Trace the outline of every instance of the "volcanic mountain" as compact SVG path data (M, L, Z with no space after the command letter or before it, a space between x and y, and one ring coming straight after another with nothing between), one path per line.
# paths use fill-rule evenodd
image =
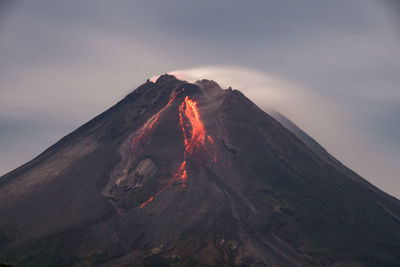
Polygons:
M384 193L350 170L329 154L316 142L279 113L268 115L237 90L223 89L213 81L205 80L189 83L170 75L161 75L156 82L147 81L114 106L65 137L31 161L0 178L0 262L17 266L400 266L400 201Z

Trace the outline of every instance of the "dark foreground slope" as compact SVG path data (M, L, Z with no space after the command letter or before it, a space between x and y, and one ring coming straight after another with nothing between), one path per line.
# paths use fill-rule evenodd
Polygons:
M298 133L294 134L256 106L237 90L222 90L215 82L203 80L195 84L189 84L172 76L162 75L156 83L148 82L141 86L116 105L61 140L30 162L0 178L0 261L19 266L274 266L360 266L400 266L400 202L380 191L346 168L324 151L320 153Z

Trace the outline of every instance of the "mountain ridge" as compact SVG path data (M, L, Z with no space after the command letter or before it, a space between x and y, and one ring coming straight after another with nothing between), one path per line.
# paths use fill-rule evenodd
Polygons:
M197 265L201 266L272 265L322 266L383 264L395 266L400 260L397 254L400 226L396 218L400 213L399 201L357 178L347 168L335 161L327 162L328 156L315 151L305 141L305 135L289 129L260 109L239 91L221 88L213 81L204 80L191 84L163 74L155 83L148 81L115 105L62 139L30 162L0 178L0 191L3 196L0 208L0 260L20 266L51 265L67 266L87 262L94 265L149 265L161 264L173 266ZM185 140L192 140L196 129L201 130L190 154ZM181 179L183 171L174 179L184 161L187 178ZM197 112L200 117L191 122L191 116ZM216 163L213 158L213 146L215 150Z

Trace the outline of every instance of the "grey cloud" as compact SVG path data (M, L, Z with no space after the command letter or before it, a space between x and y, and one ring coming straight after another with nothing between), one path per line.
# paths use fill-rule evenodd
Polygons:
M20 1L1 13L0 42L0 133L3 137L0 144L0 172L6 172L32 157L56 140L110 106L151 76L177 69L186 69L204 65L240 65L265 77L248 86L259 89L245 91L250 95L261 94L266 81L278 88L293 88L280 98L276 93L274 100L286 114L325 146L344 163L355 169L382 188L400 197L397 163L400 157L398 147L400 94L398 88L400 81L400 39L395 24L384 6L374 0L296 1L185 1L181 0L161 1L126 1L117 3L108 1L46 1Z

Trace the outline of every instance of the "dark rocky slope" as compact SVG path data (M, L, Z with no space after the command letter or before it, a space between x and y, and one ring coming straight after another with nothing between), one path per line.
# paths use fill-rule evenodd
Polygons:
M19 266L285 266L400 266L400 205L398 200L383 193L345 167L325 151L288 126L289 130L256 106L237 90L222 90L215 82L205 80L190 84L164 74L155 82L145 83L113 107L62 139L32 161L0 178L0 261Z

